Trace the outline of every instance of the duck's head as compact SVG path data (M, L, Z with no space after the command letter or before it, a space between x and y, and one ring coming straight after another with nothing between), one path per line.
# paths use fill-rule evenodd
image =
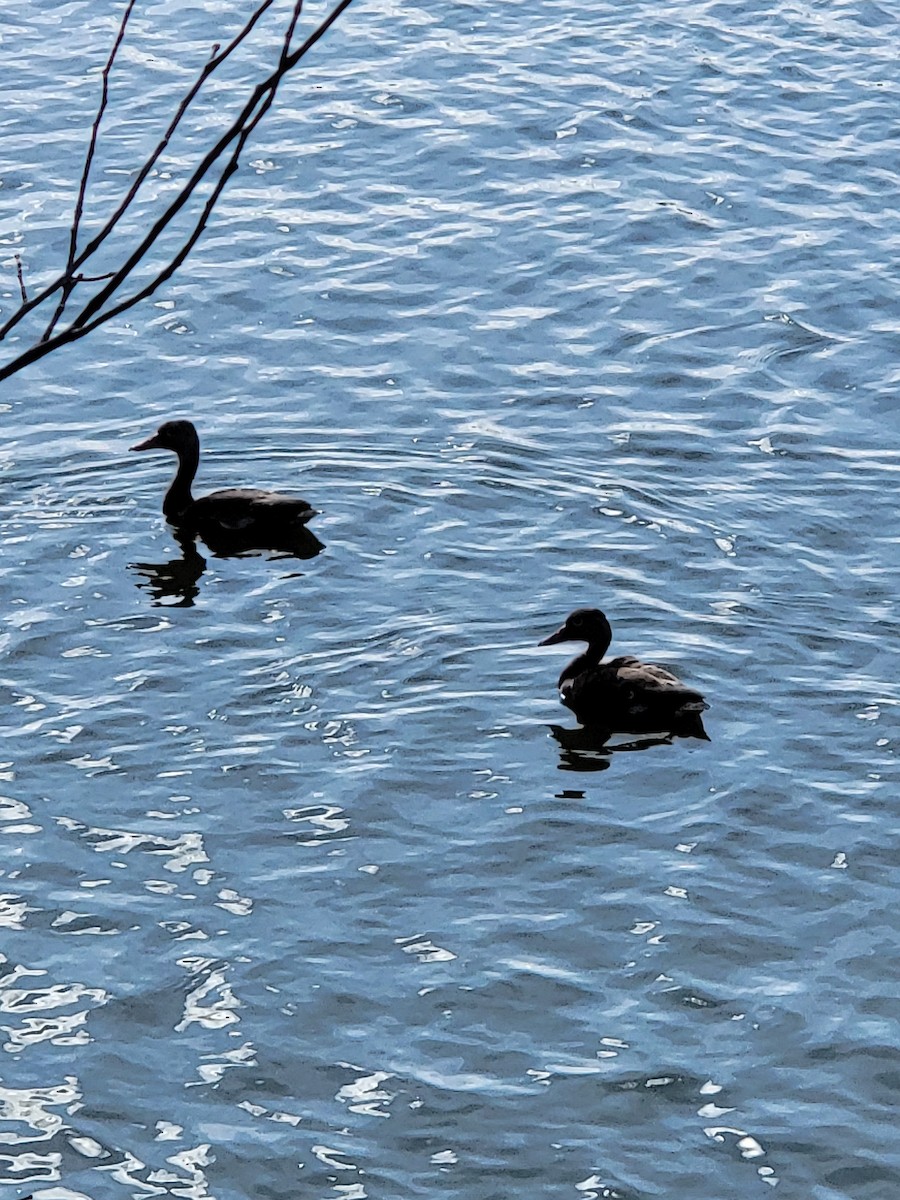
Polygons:
M572 612L559 629L541 641L538 645L545 646L570 641L585 642L604 653L612 639L611 627L604 613L598 609L583 608Z
M185 450L194 449L199 446L199 440L195 427L191 421L184 419L178 419L164 422L154 435L142 442L131 447L131 451L144 451L157 449L173 451L177 454Z

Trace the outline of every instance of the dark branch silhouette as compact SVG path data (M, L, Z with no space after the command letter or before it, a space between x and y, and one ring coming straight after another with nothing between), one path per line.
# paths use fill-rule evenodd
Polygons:
M97 234L79 251L78 244L88 183L108 98L108 81L135 2L129 0L103 73L101 98L91 132L71 227L66 267L54 281L28 299L18 256L16 261L22 304L0 327L0 342L29 314L58 296L54 312L39 340L0 367L0 381L7 378L59 348L78 339L150 296L178 270L201 236L228 180L237 170L245 144L273 104L281 82L349 6L352 0L341 0L296 49L290 48L302 13L303 0L295 1L285 31L277 67L261 82L256 85L231 125L217 140L139 242L114 271L92 276L79 270L115 231L206 81L250 33L275 0L264 0L224 50L217 44L195 82L182 99L163 137L139 170L125 197ZM121 295L123 287L204 182L212 187L181 244L149 278L132 292ZM82 302L77 295L78 286L90 282L104 285ZM65 326L60 328L68 308L81 304Z
M116 38L102 73L101 97L93 124L70 231L68 259L59 301L42 339L46 342L62 315L69 297L79 280L75 273L79 233L91 168L98 141L100 127L108 103L109 79L119 49L123 41L135 0L129 0L120 22Z
M275 0L264 0L230 44L221 53L218 45L214 46L212 54L195 83L183 98L161 140L139 170L132 184L120 204L97 234L74 258L70 257L67 272L72 273L94 254L115 228L134 200L144 182L167 148L182 119L204 84L213 73L245 39ZM0 340L30 312L67 284L68 275L64 273L9 317L6 323L0 326ZM99 119L95 119L83 181L85 186L99 133ZM127 12L123 16L114 51L120 43L123 29L128 16ZM110 272L101 278L111 278ZM85 280L93 277L83 276Z

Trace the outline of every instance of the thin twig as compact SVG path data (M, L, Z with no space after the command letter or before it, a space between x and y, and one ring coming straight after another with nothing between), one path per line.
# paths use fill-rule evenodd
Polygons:
M302 13L303 0L297 0L293 12L292 16L285 33L281 58L282 65L290 52L290 47L296 27Z
M321 38L353 0L341 0L335 8L298 48L283 60L283 70L280 71L280 75L286 74Z
M27 293L25 285L21 257L18 253L15 256L16 269L20 290L23 303L27 303Z

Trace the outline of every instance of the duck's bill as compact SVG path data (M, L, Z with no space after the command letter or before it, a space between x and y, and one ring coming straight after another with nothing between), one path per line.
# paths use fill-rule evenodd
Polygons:
M158 435L155 434L144 441L129 448L132 451L144 451L161 448L158 439Z
M538 643L539 646L546 646L564 642L568 639L565 627L562 627Z

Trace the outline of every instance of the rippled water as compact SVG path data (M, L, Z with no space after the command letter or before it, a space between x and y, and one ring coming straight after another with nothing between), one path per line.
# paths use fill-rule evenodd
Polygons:
M785 4L380 4L359 0L285 89L191 262L155 300L5 385L3 570L0 1176L14 1196L71 1197L557 1197L718 1200L778 1193L807 1200L887 1200L900 1192L893 1110L900 1085L896 964L898 631L898 223L896 15L879 3ZM63 259L73 189L119 7L76 2L7 8L0 29L8 78L0 163L4 313L16 300L15 251L32 288ZM669 663L708 696L711 741L589 755L561 748L550 727L573 725L554 697L563 655L534 647L570 609L588 603L610 613L618 647ZM248 482L299 491L320 509L318 558L184 556L158 511L172 463L126 450L169 415L192 415L204 436L203 486ZM139 6L120 66L91 211L110 201L211 48L236 28L235 5ZM195 140L172 151L176 173L278 50L271 24L200 116Z

